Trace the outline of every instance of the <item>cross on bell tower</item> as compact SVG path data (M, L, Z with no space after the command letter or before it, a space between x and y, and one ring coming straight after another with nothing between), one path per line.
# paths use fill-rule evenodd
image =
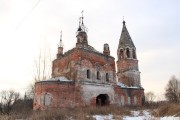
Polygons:
M60 33L60 41L58 45L58 49L57 58L62 58L63 56L63 49L62 36L62 30Z

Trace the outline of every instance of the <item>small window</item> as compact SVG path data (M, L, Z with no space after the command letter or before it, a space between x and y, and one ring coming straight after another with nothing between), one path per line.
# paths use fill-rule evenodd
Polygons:
M101 72L97 71L97 79L100 80L100 73Z
M87 78L90 79L90 70L87 70Z
M130 52L128 47L126 50L126 54L127 58L130 58Z
M110 74L106 73L106 80L108 83L109 79L109 75Z
M123 59L124 58L123 51L121 48L120 53L120 59Z

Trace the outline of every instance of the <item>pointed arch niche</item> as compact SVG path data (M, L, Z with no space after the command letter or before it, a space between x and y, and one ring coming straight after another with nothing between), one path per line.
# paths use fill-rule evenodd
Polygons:
M133 59L136 59L136 53L134 48L132 51Z
M126 48L126 57L129 58L130 58L130 52L129 48Z

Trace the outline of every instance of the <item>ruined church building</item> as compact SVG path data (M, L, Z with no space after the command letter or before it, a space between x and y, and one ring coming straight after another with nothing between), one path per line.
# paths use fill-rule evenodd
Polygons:
M110 55L110 50L108 44L104 44L104 49L102 53L96 50L90 45L88 43L88 37L86 29L83 22L83 15L80 20L79 25L76 36L77 39L76 46L70 50L64 53L63 50L62 37L60 38L60 42L58 46L58 51L56 59L52 63L52 78L49 80L40 81L35 83L35 93L33 107L34 110L40 109L42 110L54 108L70 107L97 106L106 106L110 105L127 106L125 105L134 106L140 106L143 104L144 94L144 90L141 85L140 76L140 72L138 67L138 63L136 51L136 48L130 36L128 31L124 19L123 22L123 26L119 41L119 44L117 50L117 60L115 65L115 58ZM117 71L115 70L117 66Z

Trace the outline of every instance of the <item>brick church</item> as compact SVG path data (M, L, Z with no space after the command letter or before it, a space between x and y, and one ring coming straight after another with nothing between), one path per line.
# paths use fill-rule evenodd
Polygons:
M40 81L35 83L35 93L33 107L34 110L40 109L42 110L46 109L67 107L90 106L105 106L110 105L127 106L125 105L134 106L140 106L143 104L144 94L144 90L141 85L140 78L140 72L138 67L138 63L136 51L136 48L130 36L126 26L125 21L123 21L123 26L117 49L117 60L115 65L115 58L110 55L110 49L108 43L104 44L102 52L98 51L90 45L88 43L88 37L86 29L83 22L83 15L80 20L78 29L76 35L77 41L75 47L64 53L63 50L62 37L60 38L60 42L58 46L58 50L57 57L52 63L52 78L49 80ZM117 71L115 70L117 66Z

